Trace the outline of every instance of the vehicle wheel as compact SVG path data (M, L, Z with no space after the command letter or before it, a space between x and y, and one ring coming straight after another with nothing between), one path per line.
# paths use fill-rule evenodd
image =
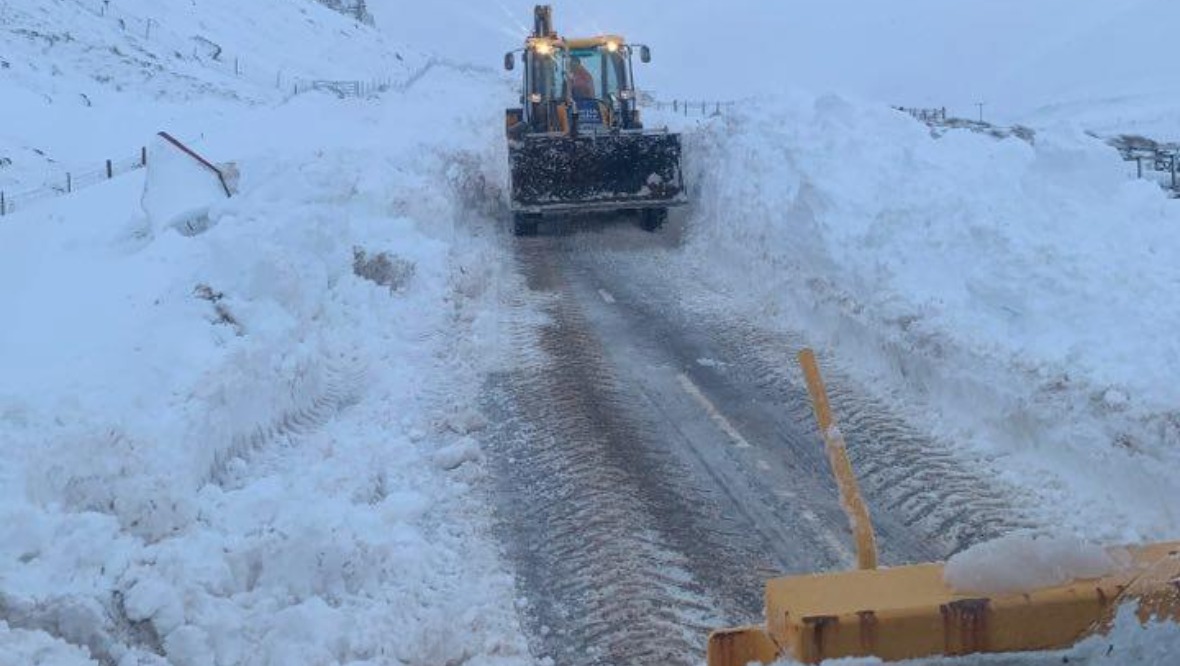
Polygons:
M533 236L537 234L539 220L539 216L524 214L516 214L514 217L513 230L515 236Z
M643 230L650 232L654 232L662 227L667 218L667 209L661 208L643 209L640 218L640 225Z

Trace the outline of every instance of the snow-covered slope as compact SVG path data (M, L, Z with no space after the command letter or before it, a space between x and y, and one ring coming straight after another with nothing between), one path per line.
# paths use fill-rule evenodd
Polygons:
M488 206L498 198L480 169L488 141L467 127L450 141L418 141L401 123L466 122L437 113L456 87L497 95L497 83L442 70L404 95L392 95L379 104L342 103L327 96L307 97L255 123L245 120L209 136L216 155L241 150L242 195L213 206L207 228L150 228L139 205L143 179L134 175L7 218L0 228L0 303L9 323L0 330L0 488L0 582L0 655L19 654L35 645L80 646L103 663L250 664L299 663L520 663L526 653L516 634L511 582L480 529L488 520L469 493L480 452L467 433L482 426L467 406L483 372L497 359L495 310L503 280ZM341 120L341 131L300 135L296 128L327 113ZM93 663L78 652L55 663Z
M143 170L0 218L0 369L0 663L94 664L528 663L514 613L512 580L483 529L490 519L470 488L483 472L472 436L483 424L468 407L484 373L498 362L499 297L512 286L498 259L496 179L482 165L501 163L500 146L483 128L497 125L506 91L495 77L438 67L314 2L112 2L104 17L99 3L52 1L2 5L5 112L0 154L15 155L4 184L35 183L47 166L103 157L123 145L146 146L157 129L169 129L215 160L235 160L242 173L240 196L212 203L207 220L172 228L146 216ZM342 100L319 92L295 97L274 88L274 70L258 81L210 60L198 35L257 67L284 67L285 77L391 78L407 84L374 100ZM153 18L150 36L119 26L133 16ZM498 100L486 109L455 103L457 89L466 98Z
M161 3L144 0L47 0L0 4L0 71L3 77L5 122L0 126L0 188L9 193L46 186L65 188L65 173L94 169L105 160L134 155L156 130L167 130L188 140L198 140L203 132L233 122L237 102L270 107L291 96L301 80L332 79L405 81L426 64L424 54L310 0L265 0L247 3L218 0Z

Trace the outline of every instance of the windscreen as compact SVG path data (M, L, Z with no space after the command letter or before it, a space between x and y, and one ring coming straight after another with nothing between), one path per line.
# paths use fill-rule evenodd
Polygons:
M567 82L570 94L575 100L586 99L596 99L608 102L616 97L622 86L625 70L622 48L613 52L603 46L568 50L566 66Z

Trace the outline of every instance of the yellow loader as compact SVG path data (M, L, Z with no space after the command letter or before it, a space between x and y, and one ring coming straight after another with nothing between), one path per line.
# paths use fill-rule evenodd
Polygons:
M642 228L654 232L664 223L668 208L687 203L681 169L681 137L666 130L647 130L642 125L634 81L632 55L637 52L642 63L651 62L650 47L628 43L621 35L606 35L584 38L565 38L554 32L550 6L536 6L534 13L534 28L523 49L505 54L504 67L514 71L518 53L522 63L521 107L506 110L506 126L511 174L511 205L516 235L534 235L542 218L593 212L632 212L639 215Z

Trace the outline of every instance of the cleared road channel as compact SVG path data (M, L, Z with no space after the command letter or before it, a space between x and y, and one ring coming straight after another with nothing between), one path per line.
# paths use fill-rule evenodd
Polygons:
M674 232L653 236L619 224L515 239L516 261L528 287L520 310L543 312L542 322L524 315L515 327L516 364L487 381L483 407L492 424L485 441L502 539L517 576L534 655L561 664L700 664L708 629L761 621L762 586L769 576L854 567L853 544L800 375L790 364L802 340L681 298L686 285L670 284L660 262L675 261ZM954 551L1022 525L1004 494L963 467L954 456L897 419L837 376L828 384L873 516L883 565L944 558Z

